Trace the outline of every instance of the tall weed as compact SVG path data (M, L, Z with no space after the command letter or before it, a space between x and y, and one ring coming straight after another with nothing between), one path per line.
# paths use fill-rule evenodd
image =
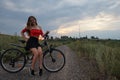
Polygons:
M119 47L118 46L118 40L115 44L115 40L114 42L110 41L104 41L104 44L103 41L87 40L80 40L82 41L77 41L70 44L69 45L73 50L77 52L77 53L80 57L84 57L83 56L96 59L97 62L101 73L107 74L108 75L112 75L118 77L120 77L120 47ZM120 46L120 43L119 45Z

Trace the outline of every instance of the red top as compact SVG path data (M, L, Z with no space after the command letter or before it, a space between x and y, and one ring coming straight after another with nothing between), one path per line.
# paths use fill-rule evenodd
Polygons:
M40 29L33 29L29 30L26 28L24 28L21 32L23 33L29 31L30 36L40 37L39 36L39 35L43 36L43 31Z

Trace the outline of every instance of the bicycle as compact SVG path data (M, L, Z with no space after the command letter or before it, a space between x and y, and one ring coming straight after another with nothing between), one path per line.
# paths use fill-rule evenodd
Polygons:
M28 62L30 60L32 60L33 54L32 56L28 53L32 53L29 51L25 50L25 46L23 46L16 44L12 44L10 45L18 47L16 48L12 48L5 50L1 56L0 61L2 68L6 71L12 73L16 73L22 70ZM49 45L47 41L48 39L48 34L46 34L44 38L43 43L41 44L44 48L46 45L46 49L43 52L43 57L42 64L45 69L50 72L57 72L59 71L64 67L65 63L65 57L63 53L63 52L58 49L52 47L52 45ZM24 44L25 42L24 40L20 40L18 41ZM23 49L23 51L19 50L22 49Z

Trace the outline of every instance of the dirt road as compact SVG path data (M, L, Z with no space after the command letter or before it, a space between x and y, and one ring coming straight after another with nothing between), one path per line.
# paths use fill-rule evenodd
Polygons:
M44 74L40 77L39 75L34 76L34 77L29 75L29 67L25 67L24 70L23 70L20 72L13 74L7 72L2 69L0 65L0 80L97 80L97 75L96 71L92 70L93 69L88 67L94 64L89 63L89 60L85 59L78 59L78 56L73 52L66 46L59 46L61 47L57 47L65 54L66 59L66 63L64 68L61 71L54 73L47 72L44 68L43 73ZM94 74L96 75L91 77L91 70L93 75ZM38 74L38 72L35 73Z

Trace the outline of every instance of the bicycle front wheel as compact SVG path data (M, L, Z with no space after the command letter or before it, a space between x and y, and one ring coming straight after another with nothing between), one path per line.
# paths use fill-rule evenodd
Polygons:
M15 73L20 71L24 68L26 61L25 57L21 51L17 49L9 49L7 50L2 54L0 59L2 68L6 71L11 73Z
M59 71L64 67L65 63L65 56L64 55L60 50L56 49L52 49L51 51L48 50L44 53L43 58L43 65L46 70L50 72L58 72Z

